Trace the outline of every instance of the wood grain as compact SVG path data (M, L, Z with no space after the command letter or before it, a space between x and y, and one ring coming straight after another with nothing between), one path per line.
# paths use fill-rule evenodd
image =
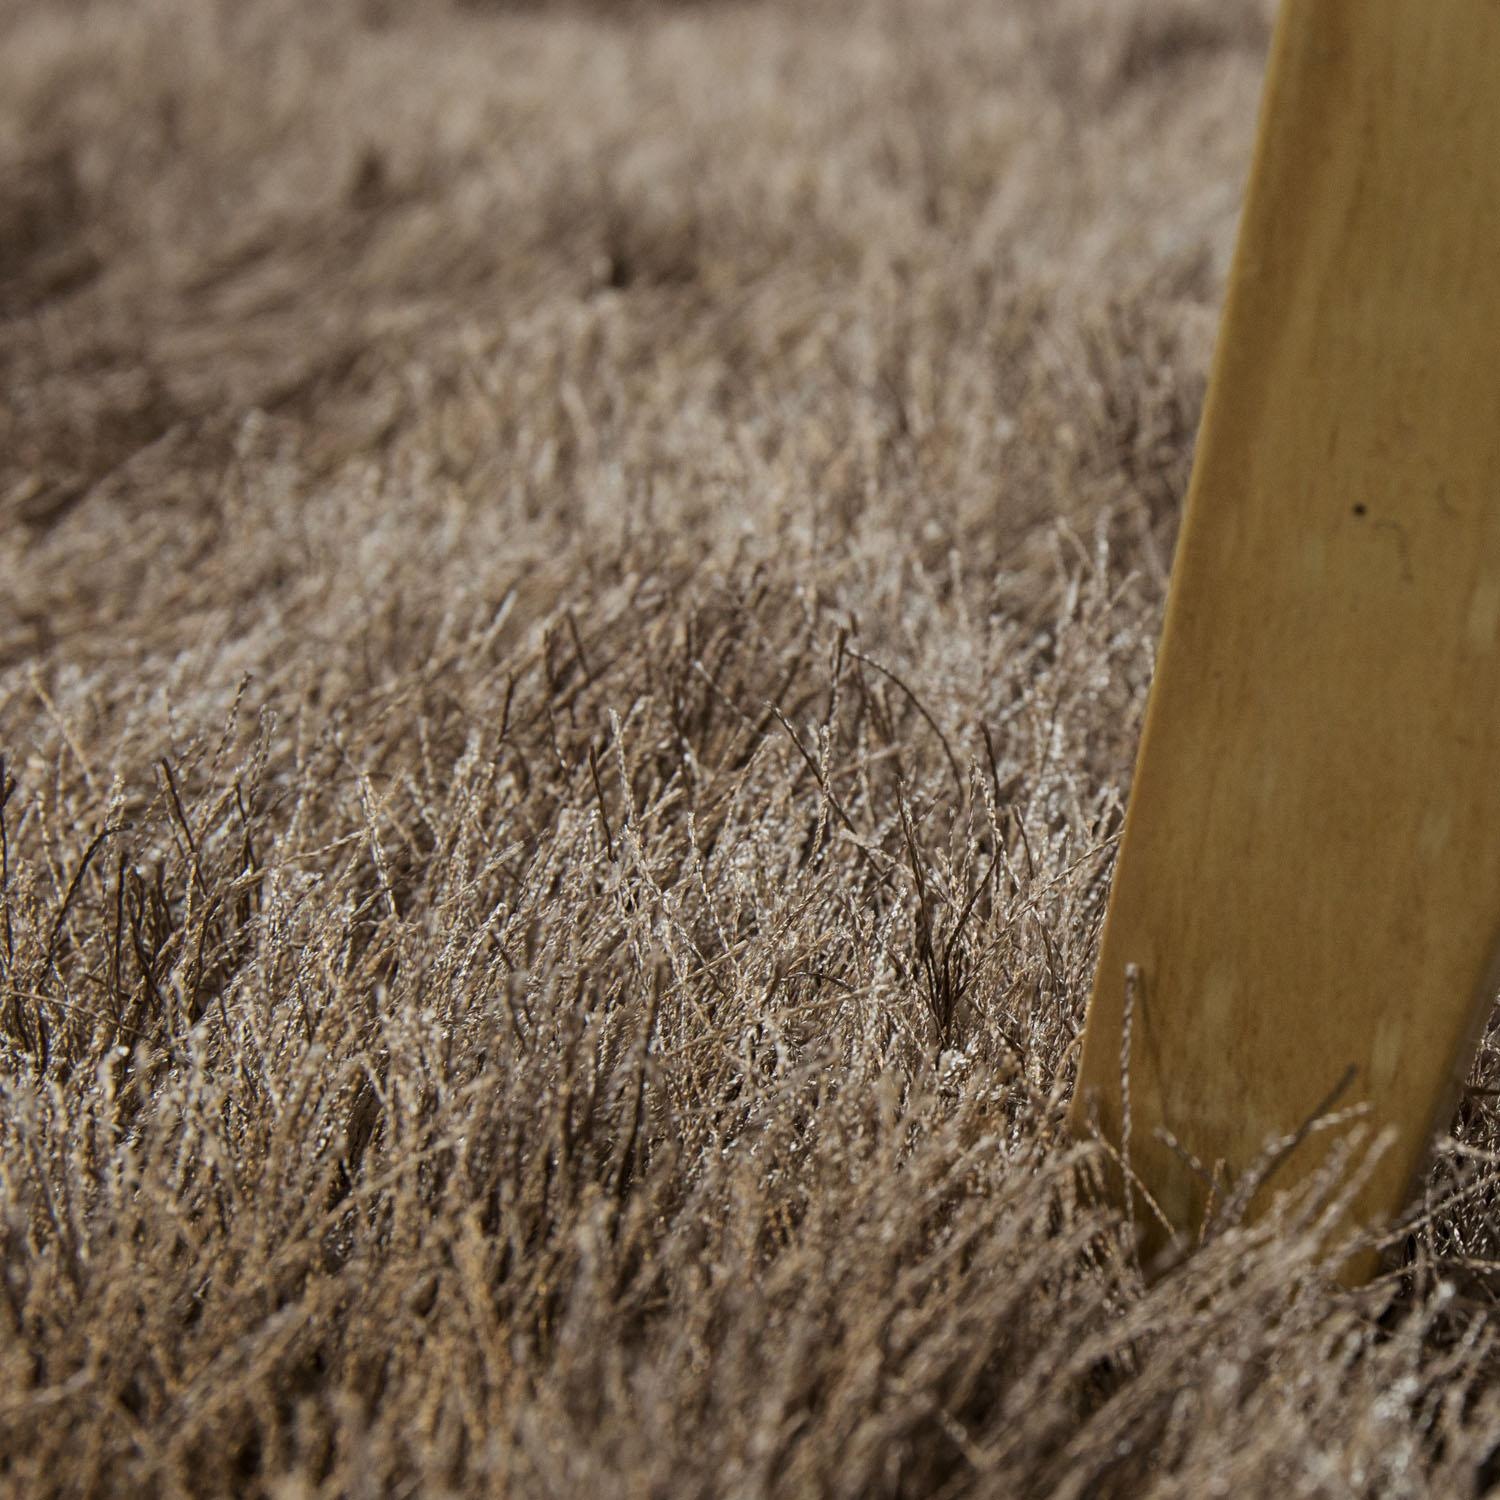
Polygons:
M1272 1136L1296 1130L1350 1077L1339 1106L1361 1104L1396 1136L1354 1206L1360 1221L1377 1222L1407 1202L1436 1131L1446 1124L1493 996L1500 934L1500 4L1473 0L1288 0L1278 24L1252 177L1088 1021L1073 1123L1122 1138L1122 1026L1132 970L1129 1087L1131 1164L1175 1225L1193 1232L1206 1209L1206 1183L1161 1136L1168 1131L1209 1171L1244 1172ZM1327 1135L1300 1144L1265 1191L1293 1185L1318 1164Z

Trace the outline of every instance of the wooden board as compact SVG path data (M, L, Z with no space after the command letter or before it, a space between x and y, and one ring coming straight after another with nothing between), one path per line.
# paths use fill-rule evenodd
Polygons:
M1130 1155L1134 1169L1177 1227L1196 1230L1210 1190L1161 1133L1169 1132L1209 1171L1244 1172L1271 1136L1297 1130L1350 1077L1339 1106L1363 1104L1396 1138L1356 1201L1363 1222L1401 1210L1418 1179L1435 1132L1446 1125L1493 996L1500 934L1500 5L1490 0L1287 0L1276 32L1258 145L1087 1026L1073 1123L1122 1138L1122 1025L1130 982ZM1318 1164L1327 1135L1300 1144L1268 1187L1290 1186Z

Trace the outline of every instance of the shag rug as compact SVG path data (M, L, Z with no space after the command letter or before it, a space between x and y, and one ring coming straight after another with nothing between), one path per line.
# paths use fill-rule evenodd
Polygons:
M1261 0L533 0L9 0L0 15L0 1479L9 1495L738 1497L1471 1496L1500 1475L1493 1295L1500 1180L1492 1046L1381 1280L1341 1292L1310 1221L1221 1226L1149 1283L1133 1261L1130 1220L1092 1190L1106 1153L1062 1126L1254 125L1270 22Z

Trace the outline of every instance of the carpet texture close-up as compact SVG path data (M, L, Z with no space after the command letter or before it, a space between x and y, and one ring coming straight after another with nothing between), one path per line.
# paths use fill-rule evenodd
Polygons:
M1115 1205L1108 1142L1067 1128L1081 1033L1250 156L1272 18L1258 0L15 0L0 9L0 1492L17 1496L1174 1497L1460 1497L1500 1491L1500 1041L1486 1042L1413 1211L1383 1234L1379 1275L1349 1290L1329 1233L1348 1182L1329 1173L1268 1217L1228 1200L1146 1275L1135 1256L1138 1205Z

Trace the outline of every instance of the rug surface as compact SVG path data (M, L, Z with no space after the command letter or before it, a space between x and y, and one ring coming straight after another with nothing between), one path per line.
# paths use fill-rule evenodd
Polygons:
M1131 1225L1087 1190L1103 1155L1062 1126L1249 152L1270 26L1260 0L690 0L607 4L464 0L10 0L0 28L0 1484L15 1495L1464 1496L1495 1476L1496 1055L1490 1047L1387 1276L1356 1297L1331 1287L1308 1226L1221 1223L1149 1287L1131 1263Z

